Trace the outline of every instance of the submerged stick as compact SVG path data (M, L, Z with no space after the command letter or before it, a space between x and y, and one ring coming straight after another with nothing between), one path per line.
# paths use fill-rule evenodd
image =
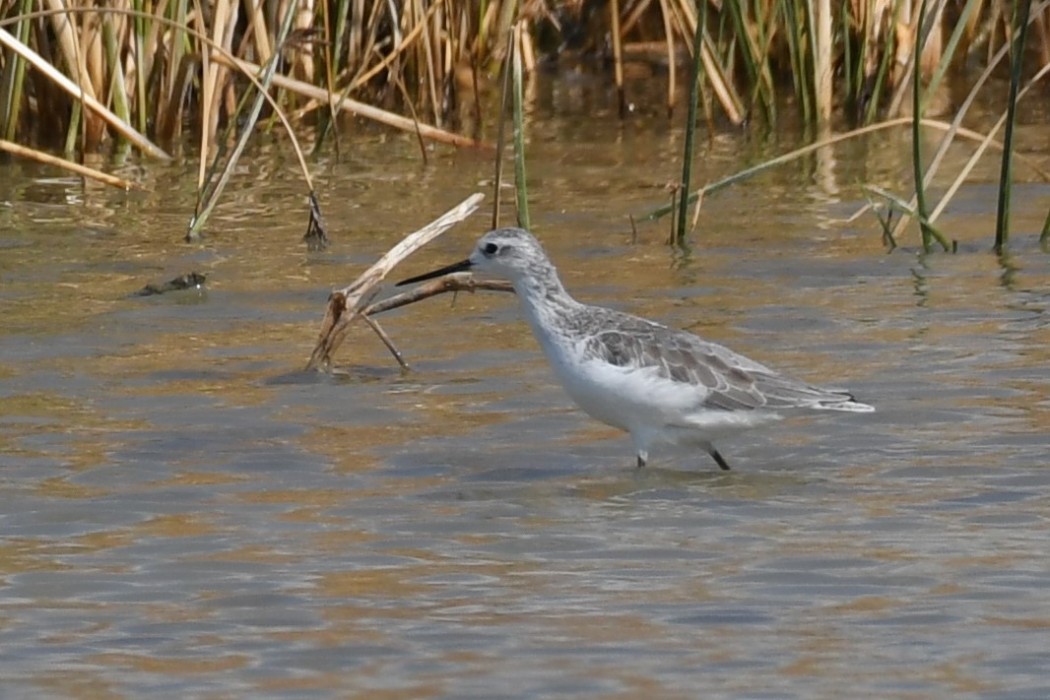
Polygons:
M406 237L391 249L352 283L333 292L329 297L328 304L318 339L307 366L308 371L329 367L332 355L344 339L350 324L379 290L378 285L394 267L411 254L437 237L459 222L465 219L477 209L484 195L475 193L434 221Z

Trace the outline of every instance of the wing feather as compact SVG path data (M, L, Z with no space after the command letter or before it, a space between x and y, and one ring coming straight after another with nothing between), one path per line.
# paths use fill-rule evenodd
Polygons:
M639 318L630 317L634 323L625 326L621 318L619 324L625 330L607 330L591 335L586 342L585 351L619 368L654 371L661 378L697 388L697 406L730 411L800 407L849 409L854 398L847 392L820 388L792 379L720 345L703 340L687 332L674 330Z

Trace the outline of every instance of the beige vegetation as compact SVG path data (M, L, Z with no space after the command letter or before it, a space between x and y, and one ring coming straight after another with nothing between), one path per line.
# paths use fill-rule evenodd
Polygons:
M989 133L970 135L980 142L978 153L998 144L995 133L1005 123L1004 185L1007 181L1013 104L1050 71L1050 0L746 0L697 3L692 0L331 0L213 0L113 0L0 0L0 150L42 160L54 149L79 158L98 151L118 158L132 149L159 160L196 139L199 144L201 203L189 234L195 236L217 198L233 163L258 123L272 129L279 121L298 157L310 192L313 188L298 137L308 133L315 146L340 145L340 115L351 114L429 139L461 146L482 144L483 126L502 122L499 75L511 56L527 75L541 63L589 62L619 87L622 108L627 104L625 74L664 72L667 78L666 112L686 114L677 103L696 70L700 109L697 120L712 130L731 124L774 124L779 110L792 109L827 140L831 123L884 128L902 114L914 114L916 197L911 203L889 197L891 206L931 224L922 193L941 155L924 171L918 148L920 119L943 112L953 115L941 148L958 135L968 106L994 73L1012 76L1010 111ZM225 155L229 165L211 183L207 164ZM941 100L948 75L964 88ZM135 184L110 177L109 183L131 188Z
M411 131L417 124L435 127L423 137L469 142L470 138L450 136L464 125L463 115L491 116L492 102L479 98L478 86L494 83L515 22L521 21L522 55L527 72L540 60L568 55L602 59L611 63L610 80L623 77L623 64L647 63L669 75L668 109L675 109L675 84L682 84L699 14L694 0L469 2L450 0L361 0L260 2L224 0L206 3L183 0L92 2L82 0L3 0L0 33L0 138L77 152L119 147L127 143L157 158L192 131L206 149L214 146L252 85L244 76L277 59L270 94L294 125L310 125L325 134L339 108ZM775 119L784 89L792 89L803 118L825 120L839 107L861 122L896 115L905 101L920 4L906 0L747 0L709 4L701 50L707 118L739 123L748 118ZM921 57L926 81L976 58L986 62L1009 37L1014 2L929 2L926 9L933 26ZM1039 66L1050 61L1046 3L1035 3L1028 51ZM948 41L955 42L946 61L942 61Z

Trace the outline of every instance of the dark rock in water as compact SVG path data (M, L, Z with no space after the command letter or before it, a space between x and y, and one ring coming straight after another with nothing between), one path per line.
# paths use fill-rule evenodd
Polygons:
M206 282L206 275L196 272L191 272L175 278L161 285L148 284L133 295L138 296L147 296L194 288L200 288Z

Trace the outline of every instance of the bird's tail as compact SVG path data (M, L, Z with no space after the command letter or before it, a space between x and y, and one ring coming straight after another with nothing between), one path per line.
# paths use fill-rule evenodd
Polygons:
M825 394L812 404L811 408L818 410L828 410L865 413L876 411L873 406L857 401L853 395L847 391L835 389L825 389Z

